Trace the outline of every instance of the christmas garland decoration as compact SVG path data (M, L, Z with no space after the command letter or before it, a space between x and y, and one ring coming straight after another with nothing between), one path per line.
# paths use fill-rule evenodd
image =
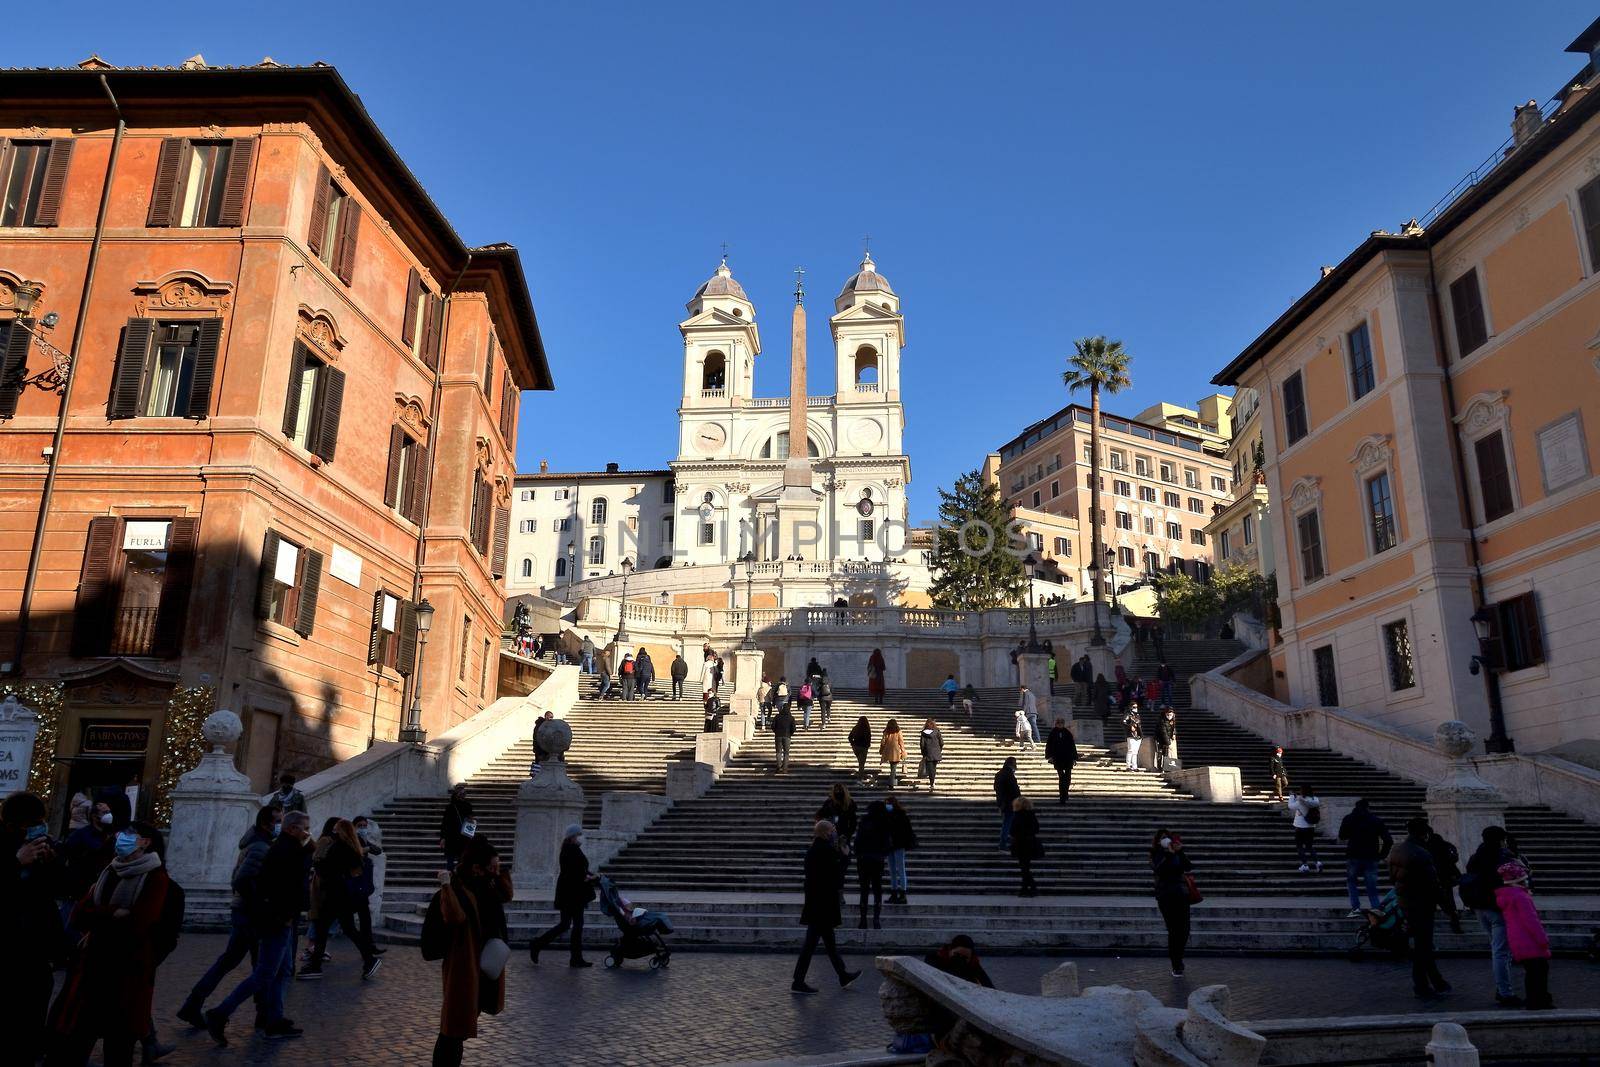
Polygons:
M0 700L14 695L19 703L29 708L38 717L38 728L29 771L28 789L48 804L50 795L53 775L53 761L56 753L64 699L64 688L61 683L0 684Z
M215 691L212 687L203 686L176 690L169 703L165 719L164 744L153 799L153 817L158 825L170 825L172 809L170 795L182 776L197 766L207 747L200 728L215 708Z

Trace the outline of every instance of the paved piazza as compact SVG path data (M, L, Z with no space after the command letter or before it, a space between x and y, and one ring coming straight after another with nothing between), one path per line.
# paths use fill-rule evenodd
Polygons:
M815 960L811 978L823 991L817 997L795 997L786 990L794 958L788 955L679 952L666 972L651 972L635 961L619 974L601 967L573 973L554 949L536 969L518 949L509 967L507 1011L482 1023L480 1039L467 1044L466 1064L670 1065L727 1063L850 1049L882 1049L891 1037L879 1011L876 976L866 975L852 990L839 991L824 959ZM224 943L222 936L190 934L159 973L155 1018L163 1039L179 1045L168 1064L380 1064L386 1067L427 1062L436 1035L440 995L438 965L424 962L413 945L392 945L376 980L361 983L349 943L336 938L325 980L294 983L287 1013L307 1030L299 1040L274 1043L250 1036L248 1004L233 1019L228 1050L173 1019L172 1012ZM1219 981L1230 986L1236 1019L1406 1011L1414 1006L1406 963L1315 959L1190 958L1186 979L1171 979L1164 959L1079 957L1082 984L1119 984L1148 989L1167 1003L1180 1004L1191 989ZM1458 992L1438 1005L1443 1010L1478 1010L1493 1007L1487 960L1444 959L1440 966ZM1600 1004L1600 967L1581 960L1557 959L1551 985L1560 1007ZM1048 956L991 957L985 963L1000 989L1037 994L1039 977L1059 961ZM853 966L869 968L871 957L847 957Z

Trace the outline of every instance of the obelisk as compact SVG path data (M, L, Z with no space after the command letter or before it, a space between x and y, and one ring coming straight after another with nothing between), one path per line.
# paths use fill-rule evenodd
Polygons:
M782 490L776 502L779 534L778 553L783 560L795 555L805 559L817 559L823 539L818 520L820 498L812 486L812 471L807 430L806 319L803 303L803 270L796 269L797 282L792 323L792 335L788 430L789 450L783 471Z

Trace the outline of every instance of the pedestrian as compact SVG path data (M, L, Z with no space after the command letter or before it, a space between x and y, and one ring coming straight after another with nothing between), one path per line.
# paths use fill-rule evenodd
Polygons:
M1122 720L1126 733L1125 768L1130 771L1139 770L1139 755L1143 737L1141 715L1138 703L1134 701L1128 706Z
M893 847L889 855L889 872L891 903L908 904L906 854L917 847L917 838L908 813L901 799L894 792L885 796L885 806L889 822Z
M73 795L69 803L69 819L68 830L69 834L88 825L94 806L93 802L85 789L80 788Z
M1057 661L1052 651L1048 656L1047 663L1047 676L1053 690L1054 684L1057 680Z
M1394 845L1393 838L1382 819L1370 810L1368 798L1363 797L1356 800L1352 809L1341 821L1337 836L1346 843L1347 890L1350 906L1347 919L1362 916L1357 882L1364 882L1369 902L1373 910L1381 909L1378 888L1378 864Z
M780 708L772 724L772 731L775 748L775 773L786 774L788 770L792 737L796 729L796 723L788 705L784 704Z
M971 728L975 709L978 704L978 695L973 685L969 681L961 691L961 700L967 724Z
M585 633L580 644L580 668L583 674L595 674L596 647L591 637Z
M711 694L705 698L703 709L704 731L708 733L722 732L722 723L723 711L720 699L717 694Z
M860 972L848 970L837 949L834 932L841 920L840 896L845 874L845 858L835 843L836 829L831 822L820 820L814 824L813 837L804 862L804 900L801 919L806 931L802 949L793 973L791 992L813 995L819 991L806 983L809 965L820 940L838 976L841 988L847 987L860 976Z
M161 913L151 931L149 937L152 954L152 986L155 980L154 972L175 951L184 925L186 897L185 890L169 873L167 889ZM162 1045L152 1022L151 1029L140 1037L141 1053L141 1064L154 1064L176 1050L176 1045ZM157 832L150 849L162 860L165 869L165 838Z
M329 833L319 840L313 858L313 877L312 900L315 918L309 964L302 968L297 978L304 980L321 979L323 972L322 963L331 927L336 920L362 956L362 980L371 979L383 962L372 950L372 945L362 936L355 918L356 901L353 890L363 875L365 853L351 821L337 818Z
M1160 689L1160 702L1165 705L1172 704L1175 679L1175 671L1164 661L1158 666L1155 677Z
M1078 661L1080 669L1079 683L1078 703L1087 707L1091 702L1092 697L1091 688L1094 682L1094 672L1090 658L1086 652Z
M636 697L638 690L637 665L632 654L624 654L618 669L618 674L621 686L621 699L625 702L633 701Z
M583 849L583 827L574 822L566 827L559 853L559 872L556 880L553 904L558 912L558 922L530 943L530 961L537 965L541 951L570 930L569 967L586 968L593 965L582 956L584 915L587 905L596 898L594 883L598 880L591 872Z
M69 941L76 941L70 926L70 917L73 910L88 892L114 857L115 833L131 819L126 797L119 794L94 803L86 825L70 833L57 851L56 878L60 920ZM118 802L115 811L112 802Z
M1159 706L1162 702L1161 696L1162 692L1161 683L1153 677L1144 683L1142 696L1145 704L1153 708Z
M1037 707L1036 698L1027 685L1020 686L1019 706L1027 722L1032 742L1037 745L1041 738L1038 726Z
M859 929L867 929L867 907L870 893L873 905L872 929L881 929L883 882L885 864L892 849L892 838L884 800L874 800L869 803L856 831L854 839L859 889Z
M764 730L771 711L771 707L773 686L769 678L764 676L757 690L756 715L755 730Z
M1165 662L1164 643L1164 639L1165 635L1164 628L1158 624L1154 624L1152 627L1151 635L1158 661Z
M452 871L468 840L475 835L477 826L472 805L467 796L467 787L463 781L452 786L446 807L441 819L439 845L444 854L446 871Z
M1002 851L1009 851L1011 840L1011 830L1014 816L1013 801L1022 794L1016 773L1017 763L1015 757L1007 757L994 778L993 789L1001 819L999 847Z
M716 664L715 655L708 646L703 649L702 668L700 674L700 687L703 702L706 695L717 692L719 688L716 670Z
M1092 704L1095 717L1104 720L1109 717L1111 698L1111 688L1103 673L1096 675L1093 685Z
M249 955L254 960L257 942L255 921L249 907L256 896L256 884L270 846L278 835L282 813L274 806L259 808L252 827L239 840L237 857L230 877L230 921L229 938L221 954L193 987L176 1013L176 1017L197 1029L205 1029L204 1002L231 971ZM262 997L258 994L256 999L259 1013Z
M807 677L802 680L797 692L797 701L801 714L802 729L809 730L809 721L814 698L814 692L811 679Z
M1546 1010L1555 1008L1549 989L1550 944L1528 887L1529 871L1514 859L1501 865L1497 872L1502 884L1494 893L1497 906L1504 918L1512 960L1523 968L1527 993L1526 1007L1531 1010Z
M896 720L890 718L883 729L880 744L880 764L887 763L889 767L889 778L888 787L891 791L896 788L900 767L905 760L906 754L902 733Z
M63 941L63 924L54 891L65 865L48 832L46 805L36 794L19 790L0 803L0 934L6 951L10 991L0 999L0 1031L17 1062L31 1067L45 1052L46 1021L53 987L52 963Z
M772 688L772 698L774 709L783 709L790 706L790 690L785 676L781 674L778 681Z
M651 687L654 680L654 668L653 661L647 648L641 648L635 661L635 671L637 691L640 699L649 700L651 693Z
M1505 917L1500 910L1495 893L1503 883L1499 875L1499 868L1514 858L1507 846L1507 833L1501 826L1488 826L1482 830L1480 845L1469 859L1459 888L1463 905L1472 908L1489 938L1491 949L1492 973L1496 990L1495 1001L1500 1007L1522 1007L1525 1001L1516 994L1512 979L1512 959Z
M1013 740L1019 745L1019 751L1026 751L1032 744L1032 728L1027 717L1026 709L1020 705L1014 712L1013 721Z
M867 670L869 695L874 703L883 707L886 687L886 662L880 649L875 648L869 658Z
M1167 931L1168 952L1172 976L1184 976L1184 955L1190 932L1191 910L1196 894L1193 890L1192 863L1185 852L1182 837L1163 828L1157 830L1152 841L1150 859L1154 882L1154 894Z
M595 700L608 700L614 687L608 661L602 656L598 670Z
M370 901L376 890L374 857L383 855L381 827L367 816L361 814L351 822L363 851L362 873L352 889L352 907L357 929L373 955L381 957L387 950L375 943L373 930Z
M954 675L950 673L940 687L947 697L947 708L953 711L960 687Z
M821 676L825 672L813 655L808 662L805 673L805 678L812 683L814 691Z
M858 776L865 777L865 763L872 747L872 729L868 718L864 715L859 717L858 721L848 735L848 739L858 763Z
M1323 868L1316 850L1316 836L1321 816L1321 803L1309 785L1302 783L1288 801L1287 805L1293 815L1294 840L1299 861L1298 873L1320 873Z
M845 855L849 854L858 831L858 807L844 783L834 783L815 815L813 820L825 820L833 823L838 831L836 841Z
M1285 767L1284 756L1284 749L1280 746L1276 746L1269 760L1269 771L1274 783L1274 796L1277 801L1284 801L1289 788L1289 778Z
M681 653L676 654L670 668L672 700L683 700L684 686L687 677L688 665Z
M1078 755L1074 737L1064 718L1058 717L1045 744L1045 758L1056 770L1058 781L1058 805L1067 804L1073 772Z
M1029 897L1037 895L1037 888L1032 873L1032 863L1044 855L1044 847L1040 838L1040 825L1031 801L1025 796L1018 796L1012 801L1013 815L1011 829L1010 852L1019 864L1021 875L1020 896Z
M285 813L293 811L305 812L307 810L305 797L301 791L296 788L297 779L293 774L285 773L280 775L279 784L279 789L273 800Z
M1405 924L1412 940L1412 977L1415 996L1427 999L1449 992L1451 987L1438 970L1434 953L1434 914L1439 904L1440 882L1433 858L1425 846L1430 827L1424 818L1414 817L1406 823L1407 837L1390 851L1388 862L1396 896L1405 916Z
M287 991L293 972L300 917L308 909L312 854L309 839L309 818L303 810L284 814L280 832L269 848L245 904L254 919L256 938L255 964L250 974L215 1008L203 1013L206 1029L218 1046L227 1046L226 1027L232 1013L247 999L259 994L256 1025L271 1040L301 1037L303 1031L284 1015Z
M825 728L830 720L834 697L832 685L825 667L816 681L817 692L816 696L820 710L821 724Z
M930 794L935 790L938 765L942 758L943 748L943 737L934 720L930 717L926 721L919 737L919 746L921 763L920 774L927 776Z
M432 1067L458 1067L462 1063L465 1041L477 1036L479 1014L499 1015L505 1006L505 962L509 954L505 906L514 896L509 872L501 868L499 852L482 836L471 841L450 881L435 893L427 908L421 938L421 955L426 961L442 960L442 1000L439 1030L432 1057Z
M942 972L986 988L994 988L993 983L980 963L973 938L964 934L957 934L944 946L926 956L924 962Z
M1158 771L1165 769L1168 760L1177 760L1177 723L1175 711L1170 705L1163 708L1158 726L1159 738L1159 748L1156 754L1156 767Z
M724 666L722 658L713 652L712 655L712 680L715 688L720 691L723 682L724 670Z
M108 1067L131 1065L134 1045L154 1031L152 1005L157 957L157 931L164 913L171 884L163 865L161 834L151 825L136 821L118 830L114 844L115 856L73 911L71 928L83 935L51 1012L56 1045L46 1061L52 1064L85 1065L97 1039L102 1042L102 1062Z
M1455 845L1434 832L1430 826L1430 831L1425 843L1433 859L1440 878L1440 907L1448 922L1453 933L1458 934L1464 933L1455 900L1455 888L1460 879L1459 853Z

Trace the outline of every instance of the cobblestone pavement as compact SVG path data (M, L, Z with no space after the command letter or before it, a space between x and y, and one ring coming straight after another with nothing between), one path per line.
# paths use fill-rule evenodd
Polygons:
M794 959L787 955L678 952L669 970L653 973L637 960L620 972L568 969L563 952L550 951L536 968L517 950L509 966L507 1011L481 1021L479 1038L467 1044L466 1064L699 1065L884 1046L890 1035L879 1011L876 976L868 972L852 989L840 991L824 958L814 961L810 980L823 991L817 997L794 997L787 988ZM288 1014L307 1030L299 1040L269 1043L251 1034L249 1005L233 1017L230 1048L217 1049L207 1036L175 1020L172 1013L225 941L218 935L188 934L159 974L155 1017L163 1039L179 1047L165 1062L176 1065L427 1064L436 1033L440 995L438 965L424 962L413 945L392 945L375 980L360 981L355 953L343 939L329 945L334 957L322 981L293 983ZM1186 979L1172 979L1164 959L1144 957L1077 957L1082 985L1119 984L1148 989L1168 1004L1181 1004L1191 989L1218 982L1229 985L1235 1019L1414 1011L1407 963L1385 960L1353 963L1340 959L1192 958ZM1494 1006L1487 960L1445 959L1440 967L1458 991L1432 1010L1478 1010ZM1565 958L1554 962L1551 985L1558 1004L1568 1008L1600 1005L1600 965ZM997 987L1037 994L1039 977L1061 960L1043 955L986 958ZM242 967L224 983L214 1002L245 974ZM871 957L846 957L850 966L870 969Z

